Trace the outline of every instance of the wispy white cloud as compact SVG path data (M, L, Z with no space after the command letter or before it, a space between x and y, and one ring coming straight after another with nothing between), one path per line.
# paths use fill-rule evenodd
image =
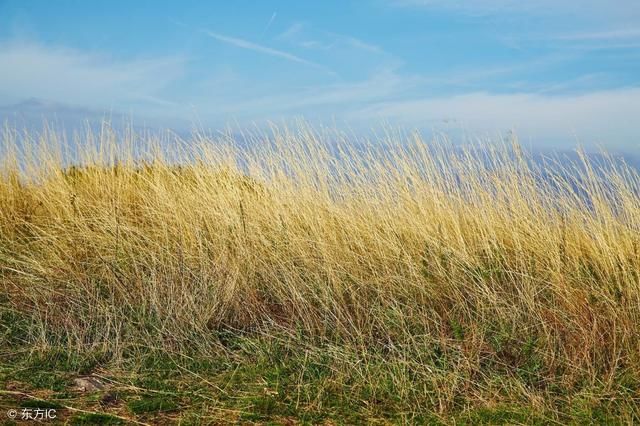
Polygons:
M317 38L309 36L308 24L300 22L294 22L276 37L276 39L287 42L291 44L305 49L316 50L331 50L335 45L335 41L319 40Z
M328 68L320 64L307 60L288 52L265 46L252 42L246 40L217 33L207 30L202 30L205 34L221 42L240 48L264 54L275 57L278 57L286 60L322 70L334 76L335 72Z
M371 43L362 40L353 36L333 33L327 33L339 42L340 42L356 49L367 51L372 53L381 54L386 52L380 47Z
M0 98L7 103L15 102L28 98L41 98L69 103L93 106L124 106L134 104L169 104L170 100L164 98L163 91L173 82L184 74L186 65L184 57L174 56L127 60L117 60L101 55L68 48L47 46L38 43L11 42L0 44L0 67L2 74L0 81Z
M279 34L276 38L280 40L284 40L301 47L308 49L329 50L338 47L347 47L372 53L381 54L387 53L381 47L351 35L339 34L334 32L324 31L310 31L309 25L299 22L295 22L289 26L286 30Z
M296 22L292 24L291 24L287 29L279 34L276 38L279 39L289 39L295 36L300 33L303 29L304 28L304 24L300 22Z
M325 43L315 40L304 40L297 43L297 45L306 49L324 50L328 50L332 49L335 45L335 43Z
M384 53L383 49L376 45L369 43L363 41L354 37L347 37L346 39L349 44L357 48L362 50L366 50L375 53Z
M210 115L225 114L236 118L238 114L251 119L271 118L278 115L299 114L311 113L315 116L321 115L319 111L329 109L338 114L355 105L361 105L371 102L384 100L394 95L400 95L407 88L416 86L412 76L402 77L396 73L394 69L381 69L374 73L364 80L316 86L274 94L255 97L250 95L243 99L229 99L224 102L224 106L216 105L202 106Z

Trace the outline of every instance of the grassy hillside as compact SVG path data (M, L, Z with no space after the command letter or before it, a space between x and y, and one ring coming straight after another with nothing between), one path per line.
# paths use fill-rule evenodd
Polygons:
M342 134L299 128L274 130L270 137L250 136L252 143L235 144L230 138L157 139L111 133L87 134L70 143L52 133L25 135L6 129L0 150L0 359L1 406L54 403L73 422L211 423L233 421L291 423L564 423L640 421L640 175L613 159L595 165L583 154L577 162L534 162L512 141L455 150L445 142L422 141L418 136L390 133L370 142L348 143ZM90 375L100 382L99 390L75 389L73 379Z

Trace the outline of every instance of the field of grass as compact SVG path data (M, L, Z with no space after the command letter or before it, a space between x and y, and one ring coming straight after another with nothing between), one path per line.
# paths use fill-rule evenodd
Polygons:
M244 135L239 145L230 136L179 138L87 131L71 142L52 132L31 135L5 129L0 151L0 408L58 406L59 418L74 424L176 423L341 424L381 423L435 424L640 423L640 175L622 162L603 156L596 162L580 152L575 161L534 160L513 141L454 148L445 141L425 141L416 135L390 131L367 143L334 131L274 128L268 136ZM82 390L74 380L91 376L100 386Z

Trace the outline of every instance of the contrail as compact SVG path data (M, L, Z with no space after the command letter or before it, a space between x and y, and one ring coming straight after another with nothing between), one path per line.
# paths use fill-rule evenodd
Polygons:
M285 59L294 62L306 65L318 69L320 69L332 75L336 75L336 73L324 66L307 60L287 52L261 45L245 40L217 33L207 30L202 30L205 34L219 41L241 48Z
M273 13L265 28L262 33L261 37L265 37L264 36L274 21L278 13L274 12Z

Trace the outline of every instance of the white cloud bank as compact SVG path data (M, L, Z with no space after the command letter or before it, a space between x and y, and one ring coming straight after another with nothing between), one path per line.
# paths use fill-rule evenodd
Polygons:
M627 89L605 90L582 94L549 96L537 94L493 94L482 92L446 97L426 98L375 103L353 113L354 118L369 120L375 118L415 126L435 126L439 123L454 121L460 128L473 132L494 132L498 130L514 129L523 137L538 140L563 140L570 142L576 139L582 143L640 149L640 87Z

